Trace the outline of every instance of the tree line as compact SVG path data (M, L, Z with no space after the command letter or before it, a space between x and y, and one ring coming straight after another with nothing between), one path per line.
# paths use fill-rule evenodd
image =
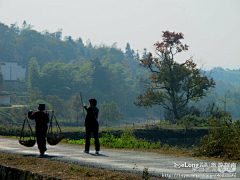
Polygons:
M54 109L56 109L61 117L67 119L76 118L74 107L72 106L74 99L78 98L77 95L80 91L84 98L84 103L87 103L87 99L93 97L97 98L102 109L111 113L116 114L118 120L123 114L125 117L142 116L147 116L144 108L139 109L136 105L145 107L155 106L159 106L158 110L155 108L150 108L147 112L162 119L180 119L188 114L196 115L200 117L207 116L206 114L224 110L224 101L227 106L226 110L231 112L235 118L239 116L237 108L240 103L236 97L240 95L239 88L239 70L225 70L221 68L214 68L212 73L213 81L207 75L203 75L203 79L199 78L200 74L209 74L196 68L196 64L190 59L183 64L179 64L172 58L174 54L169 51L169 49L164 50L166 44L154 44L158 49L160 59L162 58L161 64L153 68L154 59L149 62L150 55L145 48L141 57L131 47L129 43L126 43L126 47L124 51L117 47L117 42L110 46L104 44L94 45L88 39L85 44L80 37L74 40L69 36L63 38L61 29L55 32L51 33L47 30L40 32L33 30L33 26L24 22L20 28L16 23L9 26L0 23L0 62L15 62L27 68L26 84L28 88L27 96L29 97L21 101L21 103L30 104L42 100L50 103ZM158 90L154 94L145 84L151 82L157 88L170 92L168 94ZM148 101L144 101L143 97L137 95L147 92L147 96L153 95L154 102ZM187 50L188 46L183 45L175 47L176 53ZM176 42L172 42L168 41L169 47L182 38L179 34L174 34ZM117 113L111 107L107 108L110 103L117 109ZM211 111L205 110L208 106L213 107ZM103 113L102 118L106 118L106 113ZM141 100L137 103L137 96ZM187 96L183 92L189 92ZM164 34L167 36L171 36L171 34ZM0 77L2 84L2 74ZM189 81L187 77L192 77ZM161 81L156 83L156 79ZM211 92L207 92L210 88Z
M56 109L62 109L58 112L64 117L69 117L63 114L69 114L71 110L67 111L65 110L71 107L71 102L80 91L84 98L84 103L88 103L87 100L92 97L96 98L100 104L112 103L116 103L119 108L119 114L123 114L123 110L127 109L124 116L138 116L139 112L137 108L132 103L137 95L138 90L138 84L137 75L141 73L141 69L138 65L139 61L139 54L132 49L129 43L126 44L125 52L117 47L117 42L110 46L102 44L93 46L89 39L84 44L81 38L73 40L71 36L62 38L62 31L58 30L57 32L51 33L47 31L40 32L33 30L33 26L24 22L20 28L16 23L9 26L0 23L0 62L16 62L27 69L26 78L26 82L28 89L29 98L25 100L25 103L30 104L36 101L41 100L47 101L54 105ZM53 103L55 101L60 103Z

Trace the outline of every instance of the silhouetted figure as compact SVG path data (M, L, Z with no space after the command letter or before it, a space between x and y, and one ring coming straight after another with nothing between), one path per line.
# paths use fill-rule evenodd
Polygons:
M45 112L44 113L45 108L45 104L39 104L39 108L38 106L39 111L33 112L34 111L29 111L28 114L28 118L34 120L35 118L36 125L35 123L36 136L37 140L38 148L40 152L40 155L44 155L45 151L47 150L46 145L46 135L48 127L49 118L49 114Z
M86 104L84 107L87 112L87 114L84 125L86 128L86 140L84 153L89 153L90 141L91 136L91 132L92 132L95 140L95 146L96 154L99 154L100 148L99 140L98 135L99 128L98 117L99 110L96 106L97 104L97 100L93 98L89 99L90 106L88 109Z

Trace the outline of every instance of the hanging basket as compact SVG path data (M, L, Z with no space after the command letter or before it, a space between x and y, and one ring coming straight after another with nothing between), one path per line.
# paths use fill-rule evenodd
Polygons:
M19 143L24 146L29 147L33 147L35 145L36 141L36 140L31 139L29 140L19 140Z
M20 141L19 139L19 144L20 144L27 147L33 147L35 145L36 141L36 137L34 136L33 135L32 129L30 125L27 117L25 113L25 117L21 132ZM30 139L26 140L24 136L24 129L26 121L30 130Z
M65 137L62 135L48 135L47 138L47 142L51 145L56 145Z
M54 114L54 111L52 111L52 114L50 124L48 130L47 138L47 142L51 145L57 145L64 137L61 131L60 127ZM54 118L56 123L57 129L57 133L55 134L53 134L52 129L53 118Z

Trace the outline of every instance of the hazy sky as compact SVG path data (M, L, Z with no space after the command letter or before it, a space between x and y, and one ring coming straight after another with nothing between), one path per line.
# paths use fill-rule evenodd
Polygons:
M145 47L149 52L154 52L153 44L161 39L162 31L169 30L183 33L185 38L183 42L190 46L189 50L176 58L180 62L192 55L199 64L203 64L207 67L214 66L221 66L225 68L236 69L240 68L240 0L100 0L18 0L0 0L0 22L9 25L17 22L20 27L25 19L28 24L33 25L35 30L39 31L48 30L53 33L62 27L63 36L71 36L75 39L81 37L85 43L89 39L94 46L103 43L109 46L116 42L118 47L124 50L128 41L133 49L142 52Z

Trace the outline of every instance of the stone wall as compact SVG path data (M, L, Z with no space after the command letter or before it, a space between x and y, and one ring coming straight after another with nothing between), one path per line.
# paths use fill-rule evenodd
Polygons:
M3 90L6 91L13 91L22 92L26 92L28 90L27 87L26 83L24 82L16 81L18 80L14 81L12 80L13 81L5 80L3 83Z
M41 175L36 173L32 173L32 172L20 169L15 168L2 165L0 165L0 180L59 180L61 179L50 177L49 177L46 175Z

